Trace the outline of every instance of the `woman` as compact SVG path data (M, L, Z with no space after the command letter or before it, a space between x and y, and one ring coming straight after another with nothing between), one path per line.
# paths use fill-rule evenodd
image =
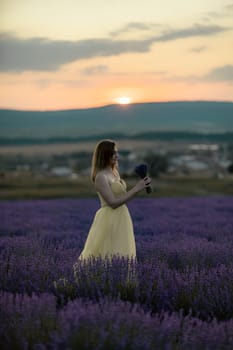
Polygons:
M104 258L115 255L132 258L136 258L136 251L133 227L130 215L125 203L132 199L137 193L143 190L150 185L150 179L146 177L138 182L132 189L127 192L125 183L120 177L118 170L118 150L115 142L111 140L101 140L96 147L93 156L91 177L100 200L101 208L97 211L91 227L83 250L79 259L86 259L92 257L99 257Z

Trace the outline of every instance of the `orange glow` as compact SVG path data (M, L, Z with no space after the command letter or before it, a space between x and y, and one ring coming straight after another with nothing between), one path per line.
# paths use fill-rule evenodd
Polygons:
M126 105L131 103L131 98L129 97L123 96L125 97L120 97L116 99L116 101L117 103L122 105Z

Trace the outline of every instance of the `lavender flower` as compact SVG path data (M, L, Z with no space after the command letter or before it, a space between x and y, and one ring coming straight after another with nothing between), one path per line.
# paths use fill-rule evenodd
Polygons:
M82 262L77 262L95 213L99 205L97 199L81 199L0 201L0 345L2 349L74 349L78 347L84 349L143 349L159 348L176 349L211 349L216 348L229 349L233 348L233 286L233 196L188 198L136 199L128 204L133 219L137 248L137 262L115 256L112 260L95 258Z

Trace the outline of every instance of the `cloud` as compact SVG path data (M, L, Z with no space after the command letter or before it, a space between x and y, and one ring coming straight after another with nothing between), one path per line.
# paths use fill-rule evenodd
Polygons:
M155 23L134 22L133 22L131 22L116 30L109 33L109 34L114 37L127 33L135 31L150 31L156 28L160 27L160 25Z
M88 67L86 68L81 71L81 74L86 75L91 75L106 74L104 73L108 72L108 66L106 65L96 65L98 66L94 66Z
M201 76L192 75L188 76L170 76L168 74L166 80L176 82L184 82L192 84L194 84L202 82L220 82L233 83L233 65L225 65L223 66L217 67L213 69L207 73Z
M222 81L229 82L233 83L233 65L226 65L224 66L218 67L212 70L205 76L204 75L204 80L213 81L217 81L215 82Z
M208 19L208 20L212 19L216 19L224 15L222 14L224 13L222 13L215 11L209 11L205 13L203 19Z
M209 26L204 25L196 24L191 27L182 29L169 29L163 30L161 34L157 36L153 36L155 41L168 41L175 40L188 37L197 36L204 36L213 35L228 29L217 25L207 25ZM147 30L154 30L155 28L162 27L158 24L154 23L132 22L109 34L116 36L129 32L137 30L143 31Z
M83 80L65 80L47 79L38 79L34 81L33 82L41 89L47 89L49 86L53 85L62 85L70 88L74 88L82 86L87 85L87 82Z
M232 11L233 13L233 3L226 5L225 8L227 11Z
M14 71L18 72L23 71L55 71L61 66L68 63L83 59L89 59L95 57L119 55L125 53L132 52L147 52L152 44L152 40L114 40L106 38L107 39L92 39L76 41L55 41L42 38L23 39L7 35L0 35L0 71Z
M142 74L154 76L163 76L167 74L169 72L165 71L146 71L142 73Z
M208 48L205 46L198 46L200 47L196 47L189 50L190 52L199 53L204 51Z
M96 57L102 57L115 56L128 53L141 53L148 52L153 44L157 42L163 42L172 41L185 38L201 36L211 36L229 30L228 28L215 25L199 25L197 24L191 27L183 29L173 29L167 30L156 36L151 36L147 38L139 40L119 40L111 38L90 39L77 41L53 40L42 38L38 38L22 39L8 33L2 33L0 36L0 71L4 72L13 71L17 72L28 71L53 71L58 70L61 66L78 60L89 59Z
M228 17L232 17L233 7L233 3L226 5L218 11L209 11L204 14L203 20L209 20L207 21L214 19L214 20L223 18Z
M170 30L165 32L161 35L157 37L157 41L169 41L174 40L191 37L208 36L217 34L224 31L228 30L228 28L223 27L216 25L205 25L195 24L195 25L189 28L174 30Z

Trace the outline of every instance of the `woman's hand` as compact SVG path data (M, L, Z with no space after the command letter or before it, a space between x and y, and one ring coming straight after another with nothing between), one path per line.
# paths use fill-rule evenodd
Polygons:
M138 193L139 192L147 188L148 187L150 187L151 181L152 180L148 177L146 177L142 179L135 185L135 189Z
M115 196L110 185L108 176L106 176L103 172L99 172L96 176L95 181L95 187L97 191L98 192L99 192L106 202L112 209L115 209L124 204L134 197L137 193L145 189L150 186L151 180L148 176L138 182L133 188L125 193L123 193L119 196Z

